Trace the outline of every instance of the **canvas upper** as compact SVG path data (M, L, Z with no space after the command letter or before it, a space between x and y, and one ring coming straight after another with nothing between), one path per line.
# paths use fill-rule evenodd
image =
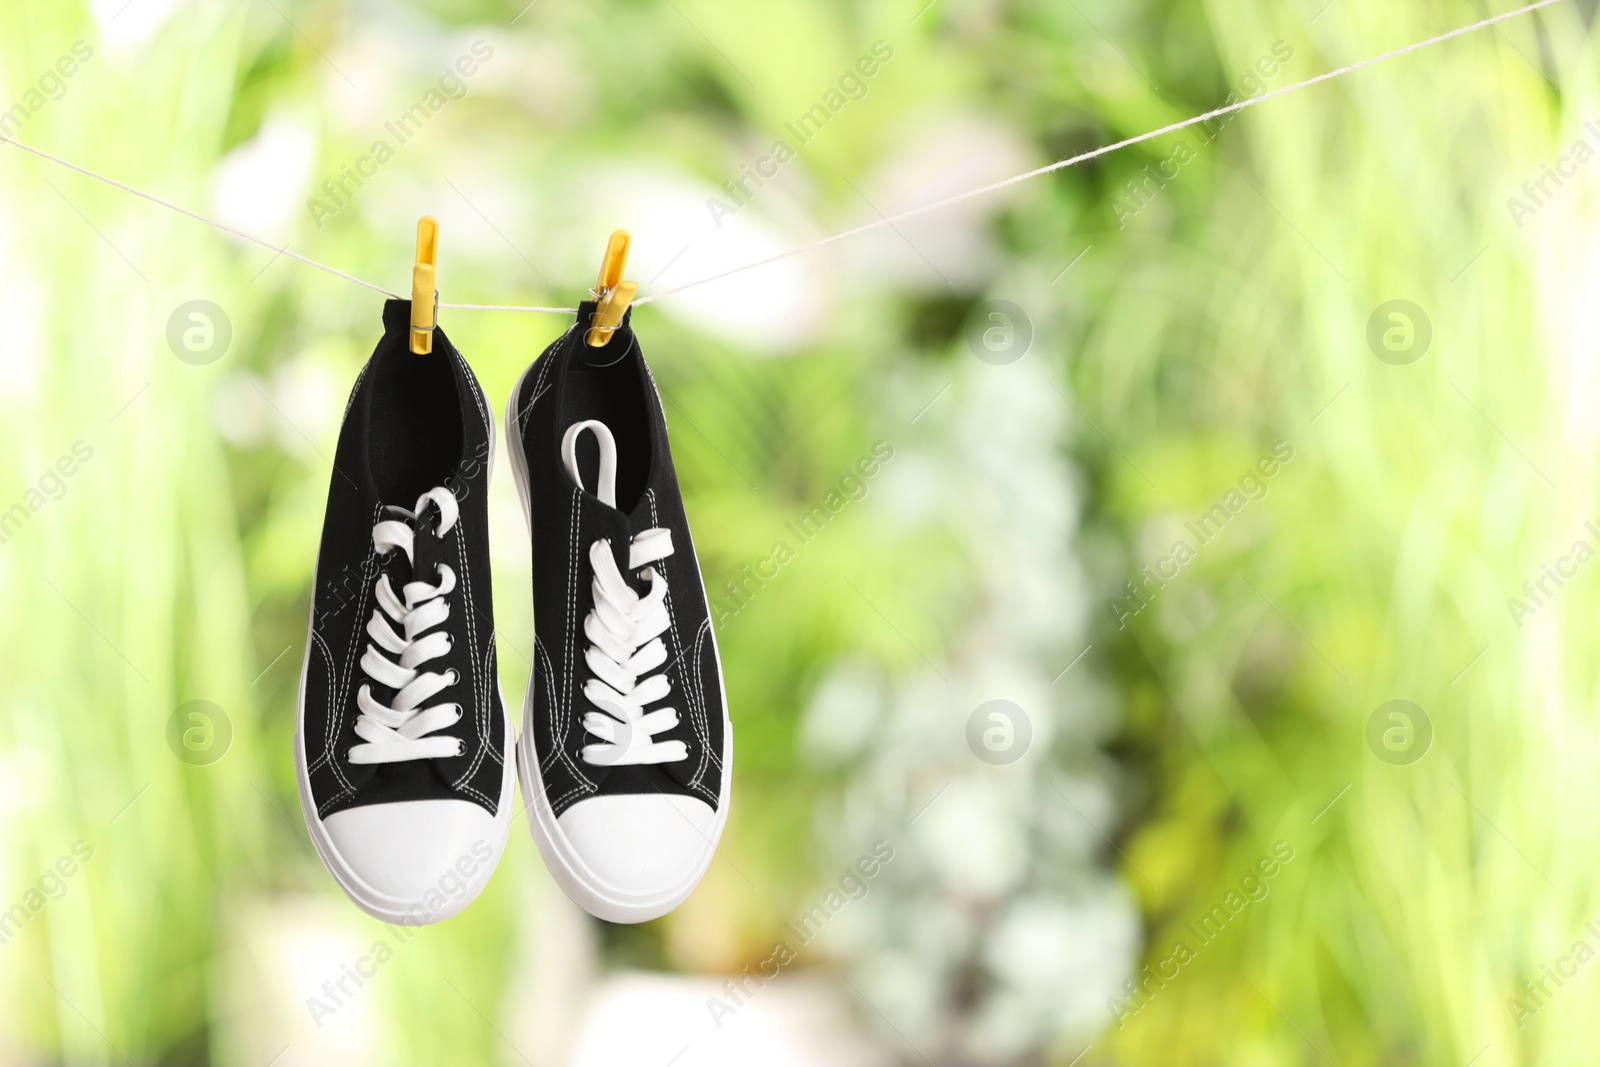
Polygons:
M601 918L628 923L653 918L681 902L704 874L726 818L731 738L715 635L671 455L662 401L631 326L631 311L605 348L589 348L579 324L550 346L522 377L508 404L507 435L531 527L535 628L534 663L519 749L532 829L552 872L573 899ZM587 325L595 304L586 301L577 322Z
M486 505L495 431L486 398L466 362L440 329L429 356L409 352L409 301L390 300L383 310L385 333L357 378L346 409L335 454L317 566L299 712L297 748L307 822L336 879L368 910L385 914L417 899L461 857L498 855L510 798L510 740L497 680ZM437 754L391 760L393 736L428 726L400 748ZM406 672L444 677L418 683L424 695L407 711ZM398 707L413 720L398 728L378 720ZM410 653L399 653L413 624ZM408 657L430 653L423 662L407 664Z
M723 719L721 671L712 636L712 622L672 460L662 402L631 326L631 310L606 348L588 348L576 327L552 345L526 375L513 401L516 422L506 429L521 438L532 500L533 573L536 638L534 740L546 791L557 816L588 797L634 793L674 793L696 798L715 810L720 801L723 772ZM689 756L681 761L647 766L596 766L581 759L581 749L592 740L580 724L586 705L582 688L594 675L584 659L584 620L594 605L585 553L595 540L609 540L620 571L641 594L649 588L628 565L628 548L635 533L658 528L669 530L676 551L653 565L666 576L670 625L664 637L671 696L659 703L676 705L678 725L653 739L683 742ZM593 493L598 451L591 439L579 439L578 458L590 489L575 485L560 461L560 444L568 427L589 418L608 424L618 445L617 507L607 507ZM578 318L585 322L594 305L585 302Z

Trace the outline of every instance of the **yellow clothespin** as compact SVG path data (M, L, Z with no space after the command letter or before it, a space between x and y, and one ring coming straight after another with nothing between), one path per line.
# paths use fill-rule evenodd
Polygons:
M425 216L418 221L416 254L413 272L411 316L410 350L417 354L431 354L433 346L433 331L437 324L437 306L438 302L437 277L438 223L432 216Z
M620 324L627 309L639 289L638 283L622 280L631 241L628 231L619 229L611 233L596 284L591 291L598 304L585 338L587 345L594 348L604 347Z

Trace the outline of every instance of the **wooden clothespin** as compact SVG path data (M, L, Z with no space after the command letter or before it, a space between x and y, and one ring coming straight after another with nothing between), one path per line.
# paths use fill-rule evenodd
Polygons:
M431 216L424 216L418 221L416 251L413 273L411 312L410 350L417 354L431 354L433 347L433 331L437 324L438 297L437 280L438 222Z
M598 348L608 344L639 288L638 283L622 280L632 239L627 231L619 229L611 234L601 266L597 283L591 291L598 305L592 317L591 325L585 337L587 346Z

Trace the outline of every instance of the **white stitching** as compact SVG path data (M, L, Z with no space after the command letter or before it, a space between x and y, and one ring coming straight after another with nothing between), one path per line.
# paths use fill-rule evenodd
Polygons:
M480 731L479 740L474 756L465 772L452 784L452 788L461 789L467 788L464 784L475 774L481 765L487 740L487 697L476 657L469 648L467 657L472 675L472 687L474 699L474 720ZM470 568L465 557L464 538L462 527L458 525L455 531L457 558L463 577L462 589L467 602L465 616L468 632L468 641L472 649L478 647L476 636L476 609L471 587Z
M342 787L339 792L318 806L318 818L325 818L329 809L354 796L356 791L354 786L343 773L341 764L334 756L338 731L335 727L328 734L323 755ZM331 715L330 724L335 721L342 722L343 698L335 696L334 680L336 675L332 651L325 638L313 628L312 636L314 641L321 646L328 665ZM361 613L358 607L356 618L359 626ZM368 558L373 558L377 552L374 547ZM357 629L357 644L362 631ZM313 768L308 767L308 780ZM363 601L365 585L363 581Z
M487 800L484 794L467 784L481 768L490 740L489 682L486 664L482 669L470 648L467 657L472 674L475 720L479 730L479 740L473 758L465 772L452 784L452 788ZM476 607L472 589L470 567L466 558L464 527L458 525L455 531L455 544L458 562L463 578L463 590L467 603L466 619L469 644L473 650L479 646L476 635ZM480 390L469 368L457 349L454 357L462 370L487 433L493 433ZM492 626L489 636L492 650L493 631Z
M703 757L697 774L690 779L690 788L698 790L708 797L714 796L704 782L705 773L714 763L720 780L722 769L719 758L712 752L709 729L709 709L706 703L703 674L700 670L700 651L703 646L703 635L709 633L709 620L705 620L697 632L695 643L692 686L697 690L701 709L701 720L706 731ZM685 683L686 692L690 687L690 682ZM714 799L711 806L716 806Z
M577 785L552 803L556 803L575 792L588 792L597 791L598 786L588 781L565 753L564 743L556 743L550 753L539 764L541 774L548 774L558 758L571 768L578 779ZM556 683L556 676L553 664L541 640L536 636L536 653L543 666L543 676L545 680L547 705L554 707L556 701L549 693ZM535 681L535 713L538 709L537 677Z
M701 743L697 767L688 784L690 788L695 788L702 780L707 764L707 756L710 746L708 716L704 707L696 703L695 694L686 681L687 672L698 665L686 665L683 645L677 624L669 580L664 600L668 609L680 680L690 715L691 728ZM652 526L660 526L654 489L652 487L646 494L650 509ZM658 561L665 580L666 560Z
M548 390L546 383L551 366L556 360L547 357L553 350L567 338L576 327L575 323L540 356L541 364L535 378L533 395L526 405L518 411L519 430L524 436L527 431L527 425L533 407Z
M693 679L699 695L700 704L703 710L708 733L707 740L707 755L711 763L721 770L720 752L713 750L709 735L709 702L707 698L704 673L699 669L706 640L710 633L710 620L708 616L698 627L694 642L693 663L695 668Z
M455 358L467 378L468 384L472 386L472 394L480 416L484 421L486 431L492 439L493 427L492 419L488 413L484 397L474 375L459 350L455 350Z
M323 637L313 629L311 636L313 641L313 648L320 651L325 664L326 683L330 708L333 704L333 694L336 672L331 649ZM325 747L316 761L307 765L307 779L325 763L335 765L332 758L333 746L325 743ZM347 784L335 796L326 801L324 806L353 795L353 789Z
M587 794L597 791L598 787L591 785L586 788L584 784L580 783L559 796L549 800L553 809L576 794L581 793Z
M367 563L376 562L377 550L374 545L370 550L361 568L362 579L354 616L354 631L347 655L345 668L341 674L329 720L326 742L328 749L333 749L342 724L345 701L352 683L357 650L361 644L361 635L365 632L362 623L370 582L367 578ZM347 794L354 794L355 787L346 776L339 761L334 759L333 766L337 778ZM384 506L380 501L375 504L369 525L377 525Z
M709 709L706 705L703 679L699 679L700 692L699 720L702 732L703 749L700 764L690 781L691 788L696 788L709 797L713 796L702 782L708 760L714 761L718 770L719 778L727 772L721 763L720 754L711 754L709 719ZM667 418L660 391L648 362L644 360L641 351L640 360L655 397L663 428L667 427ZM655 511L654 489L649 491L651 503L652 521L658 523ZM685 689L692 717L696 709L687 683ZM695 675L699 680L698 654L694 665ZM709 627L709 616L704 625ZM725 718L726 709L721 710ZM680 678L684 672L680 668Z
M577 720L573 709L577 687L575 661L577 637L576 614L580 549L579 534L581 511L581 488L574 486L572 492L572 517L568 575L568 608L566 630L565 668L566 710L558 716L559 734L555 739L562 762L567 765L579 782L591 790L597 790L598 786L580 769L565 748L565 739ZM553 701L553 707L560 707L560 701Z
M470 785L463 784L457 787L460 792L466 793L491 805L497 808L498 806L493 800L481 791Z
M493 704L499 699L498 686L492 686L485 698L491 706L490 721L485 735L488 755L497 763L504 767L504 758L500 749L494 745L492 738L493 728ZM484 651L483 662L484 674L491 682L495 681L496 670L490 661L494 653L497 631L491 627L488 644Z
M572 664L576 639L575 626L575 592L577 569L579 514L578 490L574 488L573 493L569 543L569 556L566 622L564 632L562 691L559 698L552 700L553 723L555 728L552 737L558 752L565 763L564 749L566 729L566 699L574 683Z
M557 676L547 650L536 633L535 638L536 663L535 673L532 683L534 690L534 709L536 717L538 712L538 682L539 678L538 661L544 664L543 675L545 686L547 707L553 703L550 692L557 683ZM539 764L541 772L547 772L557 758L558 745ZM537 744L534 749L537 753Z
M349 413L353 405L362 383L372 363L370 358L362 367L353 386L340 422L348 420Z

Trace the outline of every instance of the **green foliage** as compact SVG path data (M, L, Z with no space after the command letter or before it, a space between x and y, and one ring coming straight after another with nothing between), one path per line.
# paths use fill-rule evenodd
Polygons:
M817 252L815 319L777 340L666 302L636 312L662 390L708 587L729 612L718 630L740 754L724 858L678 914L603 938L604 962L721 974L755 962L836 870L835 820L918 810L937 780L862 781L883 765L807 749L807 706L839 670L912 702L930 667L983 668L1000 562L983 553L1000 489L915 515L920 485L960 486L982 441L1023 439L1063 472L1060 552L1085 578L1061 619L1088 619L1086 665L1116 699L1071 687L1047 769L1116 791L1108 837L1065 848L1058 791L1017 791L1048 816L1030 839L1056 887L1112 867L1143 919L1142 965L1160 966L1186 938L1195 958L1145 998L1015 1053L1092 1064L1562 1064L1587 1061L1593 979L1547 980L1600 913L1594 878L1594 577L1584 569L1513 610L1595 517L1593 166L1519 218L1510 205L1580 139L1600 150L1593 37L1576 4L1247 110L1209 135L1187 130L1032 183L967 217L907 230L912 245L969 224L1003 253L961 282L920 284L893 234ZM345 905L303 834L289 750L315 549L342 399L377 335L381 297L0 144L0 517L25 509L0 546L5 710L0 719L0 985L8 1006L0 1062L263 1062L326 1038L306 1010L321 981L390 932ZM224 165L284 128L283 180L314 197L477 39L496 49L481 74L321 227L298 204L266 237L397 290L406 283L414 218L441 214L446 301L573 303L612 227L658 227L634 252L645 291L683 282L727 235L700 208L881 39L895 58L748 209L781 248L937 195L862 204L926 132L965 116L1021 146L1016 172L1472 21L1474 5L1162 1L858 6L781 1L738 10L707 3L246 4L132 2L8 6L0 15L1 110L22 97L81 38L95 54L13 137L211 214ZM552 892L520 828L494 883L466 913L407 942L338 1023L370 1038L373 1063L503 1060L531 960L551 943L529 913ZM503 691L519 707L531 636L525 532L503 474L492 499ZM564 323L554 317L444 313L495 404ZM1294 456L1131 615L1128 588L1282 441ZM771 578L746 579L880 440L894 463ZM1038 337L1026 363L994 368L971 359L965 339L990 297L1022 303ZM235 340L215 364L180 362L165 341L173 308L200 297L225 309ZM1416 302L1432 322L1432 348L1410 366L1380 361L1367 344L1373 310L1395 298ZM1433 744L1415 764L1383 762L1367 742L1373 710L1398 697L1426 710ZM221 706L233 732L219 763L184 763L167 742L174 710L195 698ZM1294 851L1263 896L1202 947L1189 931L1281 842ZM961 717L913 710L913 737L933 738L964 760ZM1004 402L1061 415L1065 443L1009 423ZM993 989L976 980L942 1007L964 1019ZM52 481L79 441L92 456ZM1042 665L1078 648L1028 648Z

